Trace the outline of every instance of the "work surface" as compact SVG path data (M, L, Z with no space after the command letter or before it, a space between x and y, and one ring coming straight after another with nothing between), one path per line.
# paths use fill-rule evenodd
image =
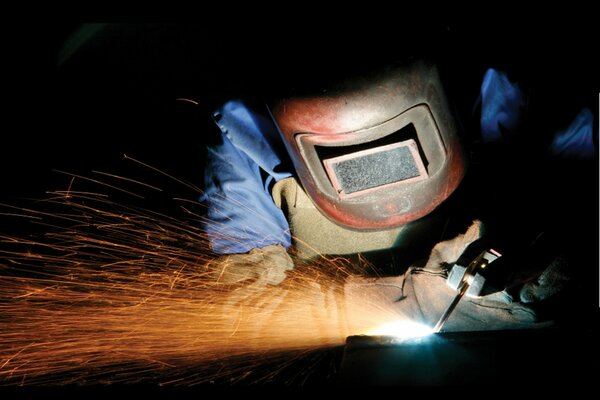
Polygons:
M339 384L355 386L370 385L488 385L496 386L502 382L511 382L511 385L524 384L545 386L550 384L561 386L569 385L588 386L593 385L595 373L593 352L594 346L594 333L590 330L546 329L542 330L443 333L399 342L391 337L375 337L357 336L349 337L345 348L339 376Z

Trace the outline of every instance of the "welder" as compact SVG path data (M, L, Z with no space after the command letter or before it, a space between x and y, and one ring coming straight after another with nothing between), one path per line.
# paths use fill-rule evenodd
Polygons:
M493 231L498 222L494 220L485 235L480 211L488 200L485 186L462 194L468 165L479 162L473 155L475 142L493 151L484 154L494 160L512 156L510 151L496 155L523 132L529 101L527 92L500 70L487 69L480 88L477 118L478 137L470 143L463 123L457 119L436 63L418 58L403 59L329 80L260 97L231 99L223 102L213 113L219 139L208 147L204 191L200 199L207 209L205 226L214 252L220 256L212 278L226 284L280 285L296 262L329 255L390 255L392 260L410 260L410 266L387 278L357 279L347 281L346 296L363 296L367 307L379 302L433 328L458 293L456 266L471 244L484 237L490 239L473 258L485 250L501 255L502 235ZM543 325L533 305L555 295L569 279L565 260L556 255L538 262L537 271L517 272L527 246L506 246L509 252L490 264L502 265L505 270L498 288L463 299L444 320L444 331L521 328ZM593 136L594 115L587 109L581 110L563 130L556 129L543 151L558 157L563 155L584 159L597 156L597 142ZM412 260L410 248L420 241L429 248L424 261ZM456 229L450 237L446 229L450 217ZM495 184L493 175L486 178L490 194ZM545 240L542 235L530 248L540 248ZM454 197L453 208L442 209Z

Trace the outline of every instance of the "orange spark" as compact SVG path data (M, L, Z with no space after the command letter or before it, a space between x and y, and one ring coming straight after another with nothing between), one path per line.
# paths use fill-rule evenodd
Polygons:
M23 216L39 219L50 228L43 238L37 239L0 235L0 384L21 384L135 382L154 375L163 384L185 384L209 382L219 379L246 379L261 361L270 360L283 366L291 360L283 353L293 351L296 356L309 354L311 350L342 345L348 335L363 333L392 317L389 312L374 305L367 311L355 311L351 332L348 324L349 310L366 310L361 299L349 299L344 297L344 282L348 277L364 273L365 265L354 265L344 258L329 259L325 257L306 263L300 263L279 286L265 286L256 281L227 285L210 278L222 268L218 257L211 252L207 237L196 223L202 216L185 209L187 219L179 219L156 212L115 203L105 196L72 191L72 180L66 193L50 199L45 203L53 208L51 212L21 209ZM198 364L214 366L198 372Z
M178 101L187 102L191 103L195 105L199 105L199 103L193 100L185 98L177 98L174 100Z

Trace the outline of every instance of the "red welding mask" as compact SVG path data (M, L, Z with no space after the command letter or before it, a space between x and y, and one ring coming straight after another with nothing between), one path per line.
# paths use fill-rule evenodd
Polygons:
M414 61L406 64L390 66L358 78L348 79L320 90L318 95L286 96L272 102L269 107L287 148L304 189L322 213L337 224L355 230L377 230L397 227L418 219L430 213L456 189L465 173L465 161L458 135L458 127L450 111L436 66L426 61Z

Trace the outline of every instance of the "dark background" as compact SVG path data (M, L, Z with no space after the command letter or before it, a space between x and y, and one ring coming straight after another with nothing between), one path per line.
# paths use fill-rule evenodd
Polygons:
M55 169L85 173L92 169L122 169L121 155L126 154L148 162L175 175L200 183L202 144L206 142L210 126L204 113L220 98L243 92L264 92L286 86L300 86L366 66L396 59L406 54L427 54L446 63L454 100L467 121L477 95L484 67L493 66L509 71L511 77L535 88L541 114L553 118L538 118L559 126L584 104L596 111L598 86L591 27L584 23L573 26L559 24L552 20L538 21L510 15L499 20L455 18L409 21L402 19L394 24L392 19L359 24L344 21L310 20L300 27L297 20L251 21L227 24L111 23L90 26L65 42L80 27L78 22L35 22L3 25L2 30L2 132L0 162L2 197L36 195L64 185L65 178L49 171ZM177 101L181 97L198 100L204 108Z
M392 61L407 54L422 54L438 59L444 67L448 92L465 127L465 144L470 151L476 151L473 107L485 68L491 66L508 71L511 76L533 90L532 131L546 132L550 126L564 126L583 105L591 108L598 121L597 36L588 23L562 24L553 19L516 18L511 14L494 19L446 17L434 20L422 19L360 23L316 19L305 24L283 20L263 22L184 24L162 23L117 23L88 25L75 36L71 35L82 28L79 22L14 23L1 27L2 67L2 90L0 156L0 202L26 206L45 196L46 191L67 189L72 178L55 170L91 177L93 169L129 177L167 189L146 201L145 206L171 211L171 197L197 198L197 192L123 158L124 153L194 185L202 185L203 146L212 139L209 111L221 99L240 94L273 93L284 88L310 86L322 79ZM549 229L568 251L579 256L588 269L581 271L581 308L576 314L595 326L598 302L598 161L583 164L547 165L535 157L523 163L512 163L524 154L518 150L515 158L492 158L468 178L481 184L487 171L500 180L501 189L482 206L472 205L472 193L457 193L457 199L468 202L456 212L470 218L465 209L487 215L502 233L515 234L542 226ZM28 234L39 228L10 218L1 218L1 232ZM549 138L531 132L517 147L532 149ZM180 98L194 99L198 105L176 100ZM86 189L84 180L77 180L77 189ZM524 219L530 219L525 230L518 224ZM558 21L570 20L568 14Z

